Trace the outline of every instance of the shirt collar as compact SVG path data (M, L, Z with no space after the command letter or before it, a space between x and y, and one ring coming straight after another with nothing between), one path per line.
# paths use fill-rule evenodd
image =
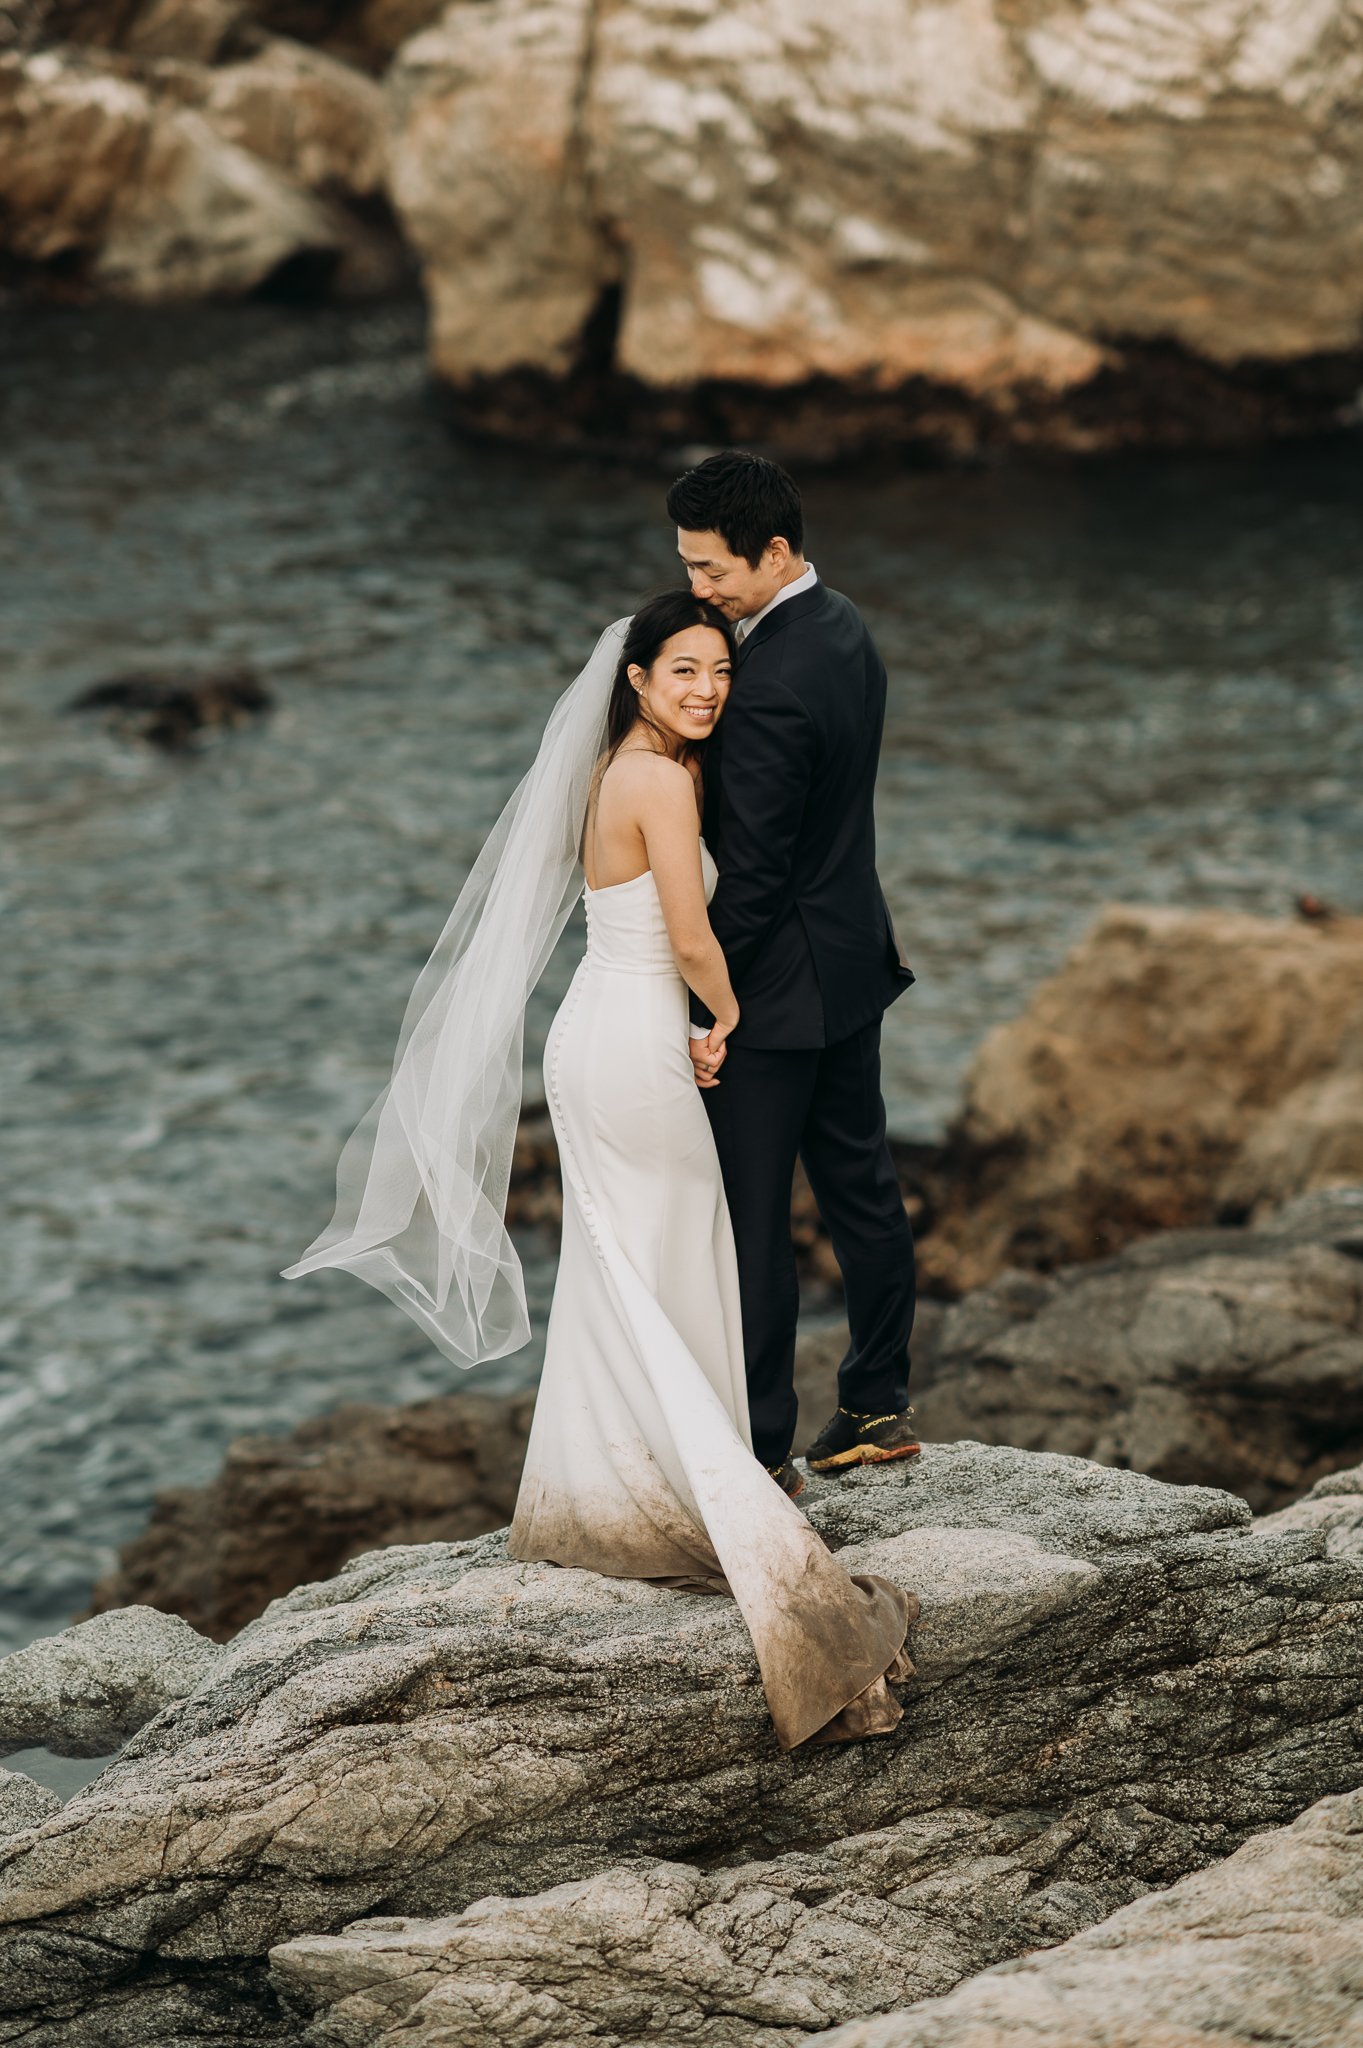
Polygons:
M755 628L768 614L785 601L814 588L818 580L814 565L810 562L800 577L780 589L769 602L756 613L736 623L735 636L740 646Z

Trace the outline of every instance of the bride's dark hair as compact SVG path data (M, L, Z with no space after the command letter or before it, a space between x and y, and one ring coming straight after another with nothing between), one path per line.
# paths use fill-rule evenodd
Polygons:
M736 651L732 627L718 608L693 596L689 590L671 590L645 601L632 617L617 666L608 703L606 761L608 765L623 740L641 721L667 746L669 740L643 707L628 675L631 665L650 669L666 642L678 633L698 625L713 628L723 636L732 662ZM690 758L705 741L687 743L682 758Z

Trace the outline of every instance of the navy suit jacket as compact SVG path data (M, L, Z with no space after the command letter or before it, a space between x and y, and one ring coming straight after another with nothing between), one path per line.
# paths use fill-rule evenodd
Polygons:
M915 979L899 947L875 868L873 797L886 705L886 668L855 605L820 583L770 611L740 644L729 702L704 755L704 830L721 872L710 908L711 925L725 953L741 1015L734 1042L770 1049L808 1049L836 1043L879 1016ZM712 1022L710 1013L693 997L692 1021Z

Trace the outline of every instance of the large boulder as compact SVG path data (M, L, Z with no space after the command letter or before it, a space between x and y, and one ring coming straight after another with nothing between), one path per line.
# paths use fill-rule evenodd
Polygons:
M145 302L248 293L289 274L344 293L383 289L403 274L405 259L384 223L387 158L385 99L375 81L323 54L278 40L260 40L238 61L216 64L164 51L214 51L222 40L215 18L177 15L149 54L62 46L0 55L0 247L20 270L107 295Z
M1363 1188L1303 1198L1260 1229L1232 1228L1160 1233L1094 1265L1069 1267L1050 1277L1013 1271L949 1308L912 1386L920 1428L931 1438L965 1437L1075 1454L1153 1474L1165 1481L1223 1486L1263 1509L1291 1500L1324 1474L1363 1458Z
M240 294L258 287L290 261L337 262L343 245L338 222L320 202L215 132L199 112L162 102L140 81L79 55L44 50L28 57L0 57L0 184L4 191L4 248L15 262L77 278L112 295L150 301L214 293Z
M40 1746L67 1757L96 1758L110 1755L171 1702L188 1696L205 1680L220 1654L219 1648L176 1617L141 1605L96 1616L53 1637L37 1640L0 1661L0 1756Z
M1289 922L1227 912L1114 906L1033 995L1022 1015L988 1035L967 1074L964 1105L947 1141L956 1165L922 1248L928 1280L955 1293L979 1286L1010 1266L1044 1269L1113 1252L1137 1236L1265 1210L1310 1188L1363 1180L1363 918ZM1319 1090L1330 1091L1331 1143L1322 1142Z
M1255 1837L1224 1863L1124 1909L1083 1935L991 1971L952 1996L821 2036L821 2048L1103 2048L1355 2048L1360 2039L1360 1924L1363 1920L1363 1791L1321 1801L1289 1827Z
M853 0L831 12L822 0L733 0L720 11L695 0L458 0L397 57L395 196L429 279L435 367L493 416L514 422L515 377L538 430L553 422L542 388L582 369L613 371L601 418L618 433L637 394L671 423L702 417L711 436L753 424L802 448L921 433L957 446L1006 435L1086 446L1132 438L1241 431L1340 410L1351 401L1363 339L1363 143L1358 134L1359 24L1349 0L1286 12L1277 0L1193 0L1173 17L1133 1ZM671 396L700 386L705 400L688 415Z
M312 2022L303 2041L323 2048L509 2048L528 2039L605 2042L635 2048L662 2035L703 2048L763 2048L780 2040L840 2048L1003 2048L1012 2040L1045 2048L1206 2048L1251 2041L1273 2048L1339 2048L1358 2039L1359 1918L1363 1918L1363 1791L1319 1801L1289 1827L1256 1836L1225 1862L1131 1905L1131 1847L1141 1828L1133 1813L1092 1813L1085 1829L953 1813L850 1839L831 1848L710 1873L647 1860L525 1900L490 1899L447 1921L362 1921L335 1937L300 1938L274 1950L273 1973L287 2003ZM943 1998L934 1992L987 1968L992 1953L1026 1956ZM889 1999L918 2008L838 2028L852 2014L877 2012Z
M873 1471L811 1488L810 1515L853 1568L881 1571L923 1601L913 1646L920 1673L900 1729L887 1741L782 1756L771 1731L750 1643L730 1602L506 1559L501 1536L383 1552L282 1600L235 1638L191 1697L167 1706L62 1813L11 1841L0 1862L0 2007L27 2044L178 2040L214 2029L218 2042L277 2040L285 2023L263 1975L265 1951L296 1936L335 1932L364 1914L448 1916L491 1894L525 1894L610 1870L628 1855L709 1863L813 1849L858 1833L945 1814L1040 1816L1080 1839L1105 1809L1131 1842L1118 1867L1134 1884L1167 1883L1358 1780L1363 1760L1363 1565L1329 1553L1320 1531L1255 1532L1242 1501L1069 1459L967 1444L928 1448L918 1469Z

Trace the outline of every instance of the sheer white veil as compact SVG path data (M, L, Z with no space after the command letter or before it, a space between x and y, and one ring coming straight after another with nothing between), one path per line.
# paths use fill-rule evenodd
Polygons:
M526 1003L581 891L580 845L592 775L604 748L610 687L630 620L606 628L585 668L554 706L533 766L510 798L486 842L409 1000L389 1082L346 1144L337 1167L337 1203L331 1223L283 1277L292 1279L327 1267L344 1268L382 1292L414 1319L446 1356L461 1367L506 1355L528 1341L530 1326L521 1266L503 1222L520 1107Z

